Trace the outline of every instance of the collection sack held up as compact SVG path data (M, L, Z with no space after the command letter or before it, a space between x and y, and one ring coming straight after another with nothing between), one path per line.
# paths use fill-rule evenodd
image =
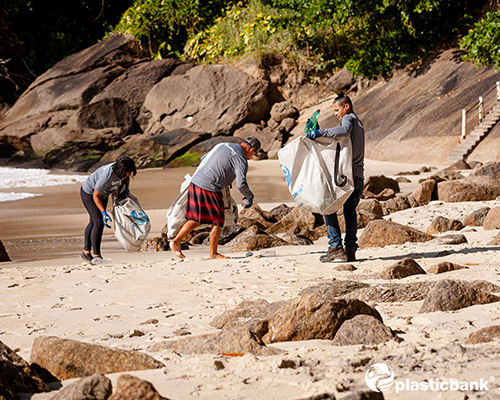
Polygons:
M115 195L113 199L113 217L115 236L125 249L129 251L139 251L143 243L149 234L151 227L149 218L140 205L136 197L129 193L128 196L120 200Z
M334 213L338 211L353 191L352 158L351 140L349 136L337 138L331 138L319 137L314 141L302 136L278 150L278 156L285 179L290 192L297 203L311 211L326 215Z

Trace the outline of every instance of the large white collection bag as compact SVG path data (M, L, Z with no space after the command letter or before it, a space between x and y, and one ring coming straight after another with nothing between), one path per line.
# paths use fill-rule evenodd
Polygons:
M337 212L342 206L354 189L352 170L352 156L351 141L349 136L338 138L327 138L321 137L313 141L302 135L278 151L278 156L285 178L288 187L292 196L299 204L311 211L326 215Z
M186 174L180 188L180 193L168 209L166 217L167 221L167 237L170 239L176 238L175 237L186 220L185 214L187 202L188 190L192 176L188 174ZM233 225L237 223L238 217L238 211L237 204L231 196L229 188L227 187L222 190L224 205L225 218L224 221L224 226ZM197 169L202 167L212 155L215 148L225 144L223 143L214 147L203 159ZM204 227L202 224L198 229Z
M142 244L149 234L151 227L149 218L140 205L139 200L134 196L128 193L128 196L123 199L119 200L115 197L113 203L113 217L115 236L125 249L129 251L139 251Z

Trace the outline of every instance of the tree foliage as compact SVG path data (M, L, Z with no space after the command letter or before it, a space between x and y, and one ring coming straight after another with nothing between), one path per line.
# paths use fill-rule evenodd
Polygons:
M464 60L473 60L478 65L488 66L493 64L498 71L500 64L500 9L495 12L488 12L484 18L475 24L473 28L468 33L460 42L460 48L467 50Z

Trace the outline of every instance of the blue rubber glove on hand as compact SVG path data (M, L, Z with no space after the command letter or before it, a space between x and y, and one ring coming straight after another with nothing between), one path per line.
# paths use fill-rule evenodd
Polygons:
M312 139L310 140L314 140L318 137L321 137L321 131L319 130L312 130L307 133L307 138Z
M122 200L126 198L126 196L127 198L130 192L127 188L123 190L118 197L118 200Z
M111 218L106 211L103 211L101 212L103 221L105 226L109 228L111 228L111 226L107 224L109 223L107 222L111 222L112 220Z
M252 206L253 202L254 201L246 198L243 198L242 203L243 207L246 208L250 208Z

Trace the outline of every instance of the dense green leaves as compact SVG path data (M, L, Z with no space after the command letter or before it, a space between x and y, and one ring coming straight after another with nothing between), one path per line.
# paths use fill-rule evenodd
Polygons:
M473 60L479 65L495 65L496 70L498 70L500 65L500 10L493 12L488 12L485 18L475 24L473 29L461 40L460 45L461 48L467 50L467 55L463 58L466 60Z

